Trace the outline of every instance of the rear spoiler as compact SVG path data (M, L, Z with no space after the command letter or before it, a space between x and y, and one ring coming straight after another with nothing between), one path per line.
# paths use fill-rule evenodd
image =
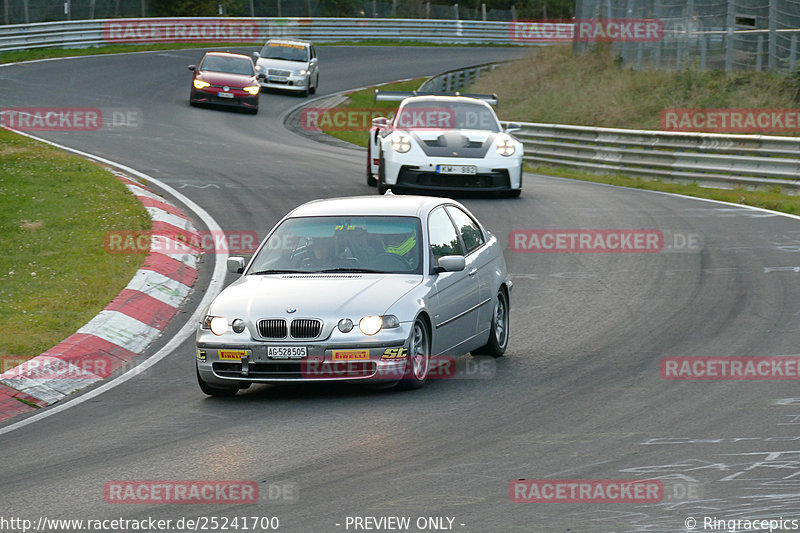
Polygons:
M388 101L400 101L413 96L456 96L472 98L483 100L491 105L497 105L498 99L497 94L482 94L464 93L456 92L452 93L438 92L416 91L382 91L375 89L375 102Z

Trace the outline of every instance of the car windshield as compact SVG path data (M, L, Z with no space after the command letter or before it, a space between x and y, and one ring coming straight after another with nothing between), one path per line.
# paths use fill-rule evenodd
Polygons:
M501 131L499 123L493 111L485 105L461 102L428 101L411 102L402 106L395 118L395 127L402 129L472 129L496 132Z
M406 274L422 274L421 234L419 220L415 217L383 216L320 216L291 218L282 222L255 256L247 274L252 275L276 273L351 272Z
M204 59L199 70L203 71L218 72L251 76L254 74L252 63L249 59L225 56L207 55Z
M302 62L308 62L308 48L304 45L284 43L267 43L262 49L260 56L264 58Z

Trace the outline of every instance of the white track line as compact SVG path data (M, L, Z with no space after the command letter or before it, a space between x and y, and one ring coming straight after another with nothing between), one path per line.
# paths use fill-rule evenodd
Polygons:
M0 429L0 435L16 430L85 402L129 380L153 366L173 351L195 331L205 309L221 291L226 272L227 252L216 253L213 273L207 291L195 311L179 331L157 352L130 370L108 382L86 393L48 408L18 422L9 425ZM187 197L170 186L150 176L131 168L101 157L64 146L20 131L10 130L16 133L104 164L115 167L153 183L182 203L203 221L211 232L222 232L221 228L208 212Z

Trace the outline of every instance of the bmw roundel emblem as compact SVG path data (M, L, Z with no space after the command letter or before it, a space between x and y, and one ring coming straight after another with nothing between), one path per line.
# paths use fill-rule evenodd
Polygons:
M286 311L291 314L296 312L296 308L290 307L286 309Z
M223 88L225 92L227 92L231 89L227 86L224 86Z

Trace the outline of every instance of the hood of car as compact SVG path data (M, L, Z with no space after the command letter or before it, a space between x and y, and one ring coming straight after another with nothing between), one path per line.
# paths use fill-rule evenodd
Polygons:
M498 133L484 130L469 130L449 129L447 130L421 130L411 131L410 134L427 156L436 157L483 158L493 143Z
M351 318L355 323L363 316L383 314L394 303L422 282L422 275L382 274L313 273L301 274L245 275L229 286L216 298L209 311L211 315L254 320L271 317L302 318L318 318L329 323L344 318ZM408 321L408 317L397 317Z
M293 72L302 69L308 69L308 62L282 60L267 58L259 58L257 63L261 68L261 73L268 74L267 69L279 70Z
M207 71L200 71L195 78L207 82L213 85L222 86L227 86L241 88L248 86L255 85L255 77L246 75Z

